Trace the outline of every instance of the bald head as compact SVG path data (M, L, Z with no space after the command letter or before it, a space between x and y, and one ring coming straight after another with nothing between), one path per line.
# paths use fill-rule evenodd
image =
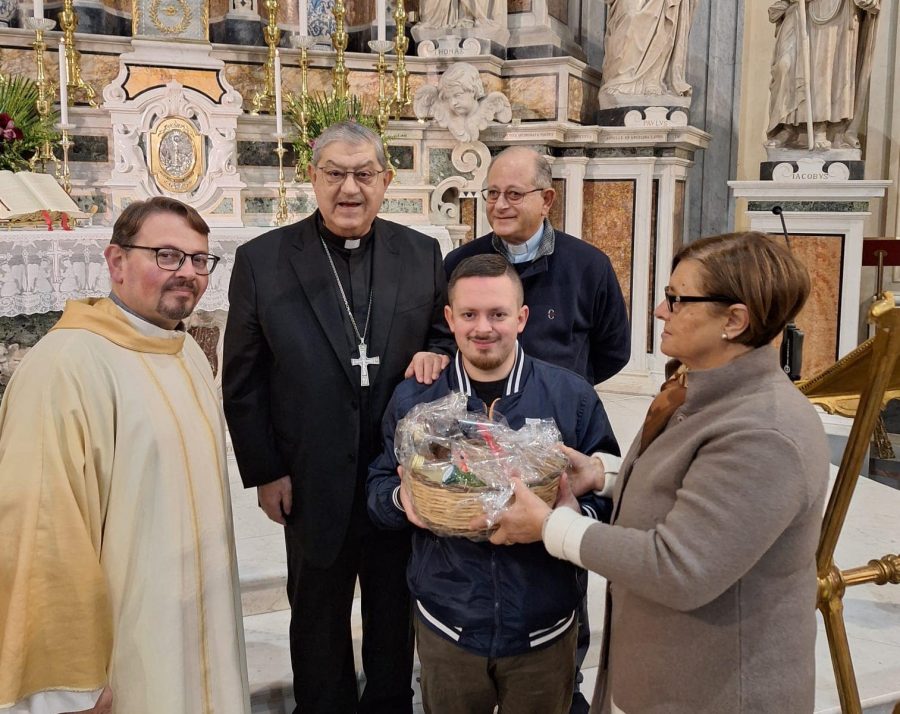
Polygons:
M510 244L523 244L539 231L552 205L555 195L552 185L552 176L548 159L530 147L509 147L495 157L489 169L485 188L497 192L497 201L487 201L486 208L487 216L495 235Z

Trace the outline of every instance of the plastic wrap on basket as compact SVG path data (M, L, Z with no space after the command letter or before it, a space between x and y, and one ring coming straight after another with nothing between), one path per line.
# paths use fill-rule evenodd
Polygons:
M512 495L511 478L517 476L549 504L555 501L559 477L569 462L558 448L561 435L552 419L531 422L514 431L502 420L490 420L486 414L467 411L468 398L455 392L434 402L417 405L398 423L395 436L395 455L407 474L416 512L432 531L442 536L463 536L478 540L487 538ZM478 516L487 516L487 529L473 529L470 522Z

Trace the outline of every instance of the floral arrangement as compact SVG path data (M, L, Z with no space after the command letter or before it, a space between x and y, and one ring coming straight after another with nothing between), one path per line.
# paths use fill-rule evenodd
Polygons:
M46 141L54 142L59 139L53 125L58 121L58 114L52 110L48 116L41 118L37 110L38 86L33 80L23 76L9 77L0 74L0 170L20 171L29 169L29 161L39 147Z
M346 98L336 98L323 92L309 96L307 101L306 122L308 142L302 143L300 118L301 104L299 97L291 97L288 102L287 113L294 125L298 135L293 144L297 160L297 177L305 176L307 166L311 160L316 138L329 126L340 121L352 120L380 134L377 122L377 110L365 105L358 95L351 95ZM382 137L386 144L388 137Z

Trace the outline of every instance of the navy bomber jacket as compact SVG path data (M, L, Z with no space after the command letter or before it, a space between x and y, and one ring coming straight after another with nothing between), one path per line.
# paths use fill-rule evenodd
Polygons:
M551 644L568 630L586 587L586 571L549 555L542 543L497 546L460 537L439 537L429 531L415 528L407 578L421 620L442 637L477 655L493 657L518 655ZM619 455L619 449L603 407L593 388L576 373L529 357L517 345L517 358L503 395L490 407L503 415L512 429L520 429L529 418L554 418L565 444L584 453L602 452ZM413 377L398 385L383 418L384 452L371 464L367 482L368 510L375 525L389 529L412 528L398 502L397 461L394 452L394 436L397 422L417 404L431 402L457 390L469 395L469 410L486 412L486 405L473 395L459 352L452 363L431 386L417 383ZM581 499L582 513L608 521L611 501L590 493Z

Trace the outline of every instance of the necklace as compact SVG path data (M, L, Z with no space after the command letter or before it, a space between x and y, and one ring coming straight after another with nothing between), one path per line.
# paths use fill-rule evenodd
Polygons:
M369 365L380 365L380 358L376 356L368 357L367 352L367 346L365 340L370 320L374 288L370 287L369 298L365 325L362 333L360 333L342 284L340 280L330 251L321 235L320 241L327 258L337 285L354 333L359 342L358 346L359 358L351 358L351 365L360 367L360 386L365 387L370 386L369 373L368 369Z

